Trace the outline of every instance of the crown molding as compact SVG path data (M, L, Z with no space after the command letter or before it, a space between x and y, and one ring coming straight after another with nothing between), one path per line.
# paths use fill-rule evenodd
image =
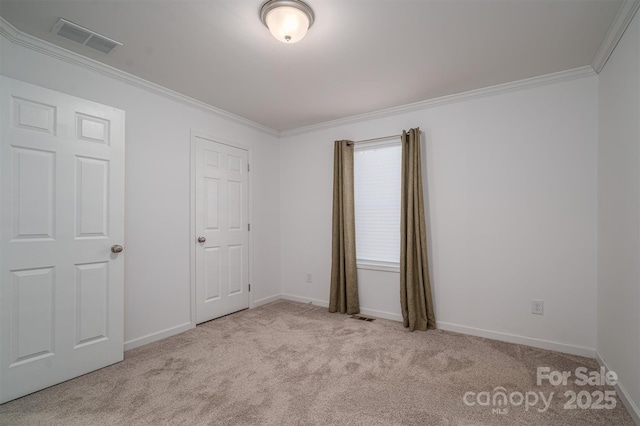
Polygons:
M391 116L494 95L598 75L595 67L587 66L478 89L375 111L288 130L279 131L205 103L128 73L50 43L20 31L0 16L0 36L14 43L32 50L113 78L131 85L216 115L275 137L289 137L332 127ZM615 43L603 43L599 51L606 45L610 48L607 58L631 21L640 4L640 0L625 0L619 11L614 22L610 28L605 41L615 39ZM606 63L606 58L602 63Z
M280 132L281 137L286 137L298 135L329 128L364 121L392 116L450 104L521 90L594 76L598 75L591 66L587 66L516 81L463 92L385 109L320 123Z
M608 30L592 62L592 67L598 74L601 72L627 28L630 24L635 14L640 7L640 0L625 0L621 5L614 20Z
M112 78L131 85L199 109L213 114L220 117L254 129L271 136L279 137L281 132L235 114L226 111L169 89L123 71L55 45L23 32L16 28L0 16L0 35L13 43L66 62Z

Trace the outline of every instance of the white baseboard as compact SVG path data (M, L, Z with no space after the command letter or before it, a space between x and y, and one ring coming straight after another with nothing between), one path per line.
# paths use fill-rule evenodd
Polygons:
M124 343L124 350L127 351L162 339L176 335L189 330L193 328L192 322L188 322L183 324L137 338L128 341Z
M194 326L189 322L154 333L130 340L124 343L124 350L126 351L166 338L176 335L194 328ZM277 294L269 297L260 299L253 301L252 308L281 299L281 295Z
M304 297L293 295L284 293L280 295L282 299L294 301L304 303L310 303L314 305L324 307L328 307L329 305L328 301L324 301L322 300Z
M255 308L262 305L273 302L277 300L279 300L283 297L279 294L278 294L271 296L253 301L252 304L252 308Z
M614 388L617 394L631 416L636 425L640 425L640 409L636 403L631 399L621 381L620 377L618 377L618 381ZM608 371L614 371L604 360L596 350L595 357L598 363L602 366Z
M360 308L360 312L362 315L391 320L400 322L404 322L401 314L398 314L389 312L370 309L364 308Z
M444 330L501 341L529 346L587 357L591 358L595 358L595 349L528 337L481 329L444 322L437 322L437 328ZM396 321L403 322L402 315L394 313L364 308L361 307L360 313L364 315ZM299 296L285 293L281 295L282 299L290 300L305 303L311 303L318 306L328 307L328 301Z
M592 358L595 358L595 349L580 346L570 345L562 343L540 339L506 333L482 329L444 322L437 321L437 328L443 330L465 334L507 342L519 344L576 355Z
M401 313L399 314L371 309L361 307L359 312L363 315L379 318L402 322L403 321ZM329 302L327 301L292 295L290 294L282 294L281 297L283 299L295 301L305 303L311 303L316 306L327 307L329 306Z

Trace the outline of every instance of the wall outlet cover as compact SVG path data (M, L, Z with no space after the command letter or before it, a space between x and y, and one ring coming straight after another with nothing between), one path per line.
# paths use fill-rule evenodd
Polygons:
M539 315L543 315L544 311L544 302L541 300L531 300L531 313L534 314Z

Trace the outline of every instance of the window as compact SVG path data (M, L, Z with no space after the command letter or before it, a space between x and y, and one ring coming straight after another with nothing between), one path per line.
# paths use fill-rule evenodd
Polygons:
M356 238L356 254L358 267L388 270L398 270L400 257L401 169L402 150L400 141L387 141L383 143L356 145L354 152L354 183Z

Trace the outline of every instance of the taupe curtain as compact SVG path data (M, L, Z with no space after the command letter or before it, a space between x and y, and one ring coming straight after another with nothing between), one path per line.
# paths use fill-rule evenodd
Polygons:
M431 329L435 328L435 320L429 276L423 190L422 181L420 145L420 130L417 128L402 132L401 234L400 281L401 304L404 326L408 327L410 331Z
M335 142L334 149L333 207L332 258L332 265L329 308L329 312L337 312L351 314L359 313L359 304L357 278L354 197L354 151L353 142L344 140Z

